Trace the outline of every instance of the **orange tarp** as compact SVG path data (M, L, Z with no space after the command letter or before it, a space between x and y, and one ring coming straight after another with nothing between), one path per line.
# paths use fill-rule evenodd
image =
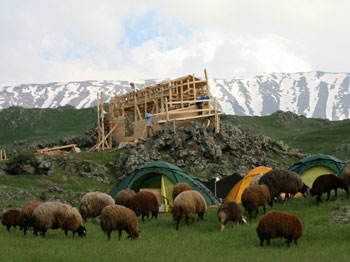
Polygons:
M241 196L245 188L249 186L253 178L261 174L264 174L272 170L272 168L270 168L263 166L259 166L249 171L244 178L239 181L231 190L225 199L224 202L233 201L237 203L241 203Z

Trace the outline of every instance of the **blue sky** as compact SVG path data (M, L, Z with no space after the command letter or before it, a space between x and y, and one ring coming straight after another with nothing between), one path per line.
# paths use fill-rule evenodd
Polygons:
M349 72L350 64L348 47L350 46L348 10L350 10L350 0L223 0L213 1L185 0L172 1L150 0L146 1L126 0L0 0L0 39L0 86L27 83L37 83L75 81L88 79L105 80L126 80L160 78L173 78L194 73L199 76L203 76L203 68L208 69L209 77L220 78L246 77L277 72L297 72L310 71Z

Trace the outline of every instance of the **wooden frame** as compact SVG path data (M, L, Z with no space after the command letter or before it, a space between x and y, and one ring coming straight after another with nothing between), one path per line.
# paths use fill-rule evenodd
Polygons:
M216 132L220 132L220 115L224 113L219 112L218 101L223 99L213 98L210 94L210 89L207 71L204 69L205 80L197 78L193 75L189 75L144 88L140 89L136 92L131 92L110 98L109 104L108 125L101 117L103 111L104 101L103 93L97 95L97 119L98 143L89 150L103 150L107 148L112 148L112 143L119 144L122 142L133 142L140 139L146 139L147 133L147 128L145 116L148 109L152 112L153 126L155 132L162 129L164 123L171 122L174 126L174 133L176 125L185 126L190 120L204 122L206 118L215 117L215 128ZM197 99L204 96L209 97L208 99ZM105 137L105 131L109 133Z

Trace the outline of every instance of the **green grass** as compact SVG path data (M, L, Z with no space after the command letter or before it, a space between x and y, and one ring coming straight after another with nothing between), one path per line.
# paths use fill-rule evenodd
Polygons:
M220 232L220 224L216 217L216 209L211 209L202 221L186 226L183 220L180 225L179 231L175 231L175 225L170 214L160 214L158 220L139 222L139 229L142 230L140 239L133 241L125 238L127 233L123 232L122 240L118 241L117 233L113 233L111 241L107 241L107 236L102 232L99 226L89 222L85 224L87 228L87 236L83 239L77 237L73 239L71 234L66 238L61 230L52 230L48 231L46 238L36 237L30 232L25 238L19 230L12 230L8 234L4 227L0 227L0 261L138 261L270 261L350 261L350 224L344 225L332 225L327 222L331 216L331 211L341 206L350 205L350 201L344 198L345 194L340 193L337 200L330 201L317 205L315 199L306 199L302 198L292 199L287 203L279 203L274 205L274 210L282 210L298 215L303 223L304 232L297 245L292 244L288 249L284 239L272 239L270 247L259 248L259 240L256 233L258 221L262 214L245 225L238 227L228 224L224 232ZM273 210L269 206L267 210Z
M1 133L0 131L0 147L12 143L16 140L25 140L34 141L60 139L69 136L83 136L85 132L96 122L96 108L80 109L78 110L71 107L65 107L54 109L25 109L17 107L6 109L0 112Z

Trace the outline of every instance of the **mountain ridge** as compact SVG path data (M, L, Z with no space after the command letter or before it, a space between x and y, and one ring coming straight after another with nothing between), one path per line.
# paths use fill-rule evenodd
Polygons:
M350 115L350 73L330 73L319 71L313 72L285 73L276 73L244 78L209 78L209 84L211 88L211 94L216 97L225 98L220 103L223 111L227 114L243 116L266 116L280 110L288 111L311 118L323 118L333 120L339 120L348 119ZM132 91L127 80L88 80L86 81L71 81L66 83L54 82L43 84L25 84L14 86L6 86L0 87L0 108L4 109L13 106L20 106L26 108L55 108L60 106L71 105L77 108L87 108L96 106L96 92L104 92L106 103L113 95L120 95ZM157 84L170 79L149 79L133 81L138 89Z

